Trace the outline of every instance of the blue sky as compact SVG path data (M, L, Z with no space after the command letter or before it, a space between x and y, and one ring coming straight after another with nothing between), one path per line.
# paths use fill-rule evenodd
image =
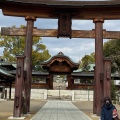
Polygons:
M63 52L63 54L69 56L74 62L78 62L84 55L89 54L93 52L95 52L95 40L93 39L89 39L77 38L73 39L65 38L51 38L43 37L42 39L42 43L46 45L47 49L49 50L49 52L52 56L57 54L59 52ZM0 27L10 27L16 25L19 29L20 25L25 25L26 27L26 22L24 18L19 17L15 17L3 16L1 9L0 12ZM92 20L73 20L72 23L72 30L91 30L95 28L95 26ZM57 19L41 19L37 18L34 24L34 26L38 28L39 29L43 28L44 29L57 29ZM120 31L120 20L106 20L103 25L103 29L105 29L109 31ZM0 57L3 53L3 48L0 48ZM108 40L104 40L105 43Z

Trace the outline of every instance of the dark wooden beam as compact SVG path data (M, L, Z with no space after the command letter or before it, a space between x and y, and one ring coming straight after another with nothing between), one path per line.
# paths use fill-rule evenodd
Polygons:
M62 5L55 4L57 5L49 4L31 4L23 3L17 2L19 3L12 2L8 2L10 3L0 3L0 7L2 10L3 14L9 16L24 17L29 15L30 16L35 16L37 18L49 18L58 19L58 13L61 12L68 12L68 11L72 13L72 19L87 19L92 20L96 18L101 18L105 20L116 19L120 19L120 5L119 3L113 4L98 4L94 3L94 4L89 3L87 4L83 3L83 4L80 3L76 5L70 5L70 2L69 5L65 5L61 4Z
M26 28L12 28L2 27L1 30L1 35L12 36L25 36L26 34ZM33 31L33 36L46 37L57 37L57 33L58 33L57 29L40 29L34 28ZM95 31L93 30L72 30L72 38L95 38ZM103 38L106 39L120 39L120 31L109 31L103 30Z

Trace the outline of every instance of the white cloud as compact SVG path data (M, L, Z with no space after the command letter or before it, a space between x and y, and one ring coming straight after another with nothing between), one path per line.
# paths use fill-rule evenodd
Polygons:
M105 21L103 25L103 29L106 29L108 31L120 31L120 20L105 20Z
M44 43L46 43L47 49L48 47L50 53L52 54L50 55L56 55L59 51L60 53L60 51L64 53L64 55L66 55L70 57L75 61L78 62L78 59L82 57L86 54L90 54L90 53L94 52L94 39L67 39L63 38L65 39L61 38L58 39L54 38L51 39L47 38L47 39L45 38L43 38L43 42ZM44 39L45 39L46 39L45 41Z
M75 30L89 30L94 29L94 24L92 20L72 20L72 29Z

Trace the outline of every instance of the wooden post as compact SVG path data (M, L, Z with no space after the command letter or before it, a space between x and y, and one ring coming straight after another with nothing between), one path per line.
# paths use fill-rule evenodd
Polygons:
M53 89L53 76L54 75L50 74L50 77L49 84L50 82L49 87L51 89Z
M25 97L26 95L25 102L27 110L28 113L30 110L30 98L31 88L31 84L32 70L32 63L31 65L32 58L32 47L33 33L33 26L35 19L35 17L32 17L28 16L24 19L27 21L26 36L25 52L25 56L26 56L25 60L24 69L26 72L26 77L25 79L26 83L25 81L26 86L26 90L25 91L26 94Z
M12 82L10 82L9 93L9 99L11 99L11 90Z
M49 83L50 80L50 77L47 77L46 79L47 89L51 88L50 87L49 85L50 81Z
M22 111L21 112L22 108L22 95L23 87L23 83L24 77L23 79L24 74L23 76L24 66L24 56L17 56L17 63L16 76L15 87L15 91L14 106L13 117L21 117L21 113Z
M95 92L96 92L95 95L96 101L95 101L97 104L96 103L97 107L96 114L99 115L100 115L101 109L101 102L102 98L101 100L102 97L101 97L103 93L102 94L102 90L103 74L103 24L104 20L102 19L94 19L95 27L95 80L96 78L95 82L96 80L95 85L96 83Z
M95 66L94 68L94 84L93 89L94 87L93 91L94 89L93 98L93 114L96 114L97 112L97 105L96 100L97 94L96 96L96 91L97 87L96 89L96 84L95 71Z
M74 78L72 76L70 80L71 80L71 90L74 89Z
M5 99L7 99L7 89L5 89Z
M68 86L69 91L71 88L71 74L68 74L67 76Z
M103 97L110 97L111 99L111 62L110 58L105 58L104 61L104 81L103 85L104 95Z

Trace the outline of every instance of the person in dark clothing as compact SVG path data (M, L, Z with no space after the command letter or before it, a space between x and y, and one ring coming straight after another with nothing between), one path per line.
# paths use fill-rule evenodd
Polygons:
M114 118L113 113L113 111L117 111L116 107L113 105L111 99L108 97L107 96L104 100L104 104L101 110L101 120L116 120L116 118ZM118 118L118 113L117 116Z

